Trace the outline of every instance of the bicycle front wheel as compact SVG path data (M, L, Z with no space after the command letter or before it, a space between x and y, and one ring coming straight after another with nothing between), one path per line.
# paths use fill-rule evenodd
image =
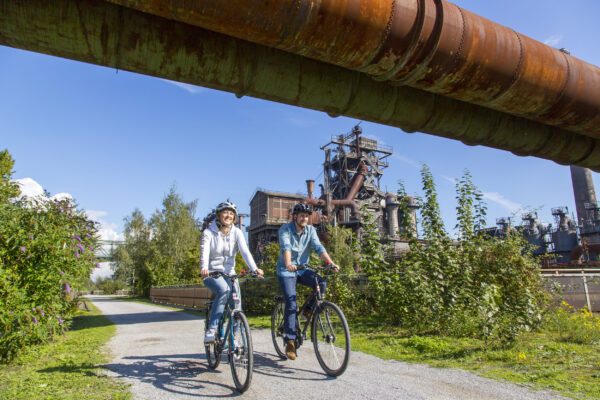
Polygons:
M233 344L230 342L229 360L235 386L237 390L241 393L245 392L249 387L251 382L253 369L253 348L249 325L246 316L241 312L237 312L232 316L232 321L234 325L233 334ZM228 337L230 341L230 335Z
M350 355L350 335L348 325L345 316L339 307L333 303L325 301L319 306L314 317L311 331L313 344L317 359L319 363L328 376L339 376L344 372L348 364Z
M271 317L271 334L274 347L277 355L283 359L287 358L284 347L284 302L278 301L275 306L272 312Z

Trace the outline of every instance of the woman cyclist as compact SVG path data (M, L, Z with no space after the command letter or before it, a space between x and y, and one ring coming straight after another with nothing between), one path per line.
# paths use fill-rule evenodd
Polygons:
M210 272L221 272L227 275L235 275L235 256L239 250L245 262L251 271L263 277L263 271L257 267L247 245L242 231L234 225L237 215L237 206L228 200L219 204L215 210L216 215L214 219L203 232L201 242L201 275L204 280L204 284L215 294L204 342L206 344L214 342L216 329L224 311L231 288L231 283L220 276L211 278ZM238 304L242 305L239 285L236 280L236 290L238 294Z

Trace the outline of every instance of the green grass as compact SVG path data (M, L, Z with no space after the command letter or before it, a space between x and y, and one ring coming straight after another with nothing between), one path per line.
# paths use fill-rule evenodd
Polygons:
M0 365L0 399L46 400L50 399L71 400L89 400L104 399L123 400L132 398L126 385L104 375L103 370L97 366L109 362L109 355L103 351L102 347L116 332L116 327L89 302L91 312L82 311L75 317L70 331L50 343L32 347L28 349L10 364Z
M472 371L481 376L523 384L535 389L550 389L576 399L600 399L600 344L584 345L560 341L556 334L547 331L523 334L512 348L495 349L481 340L438 336L409 336L400 328L383 325L371 320L352 320L350 324L352 343L352 350L367 353L385 359L390 359L414 363L424 363L437 367L449 367ZM270 328L270 316L249 317L252 328Z

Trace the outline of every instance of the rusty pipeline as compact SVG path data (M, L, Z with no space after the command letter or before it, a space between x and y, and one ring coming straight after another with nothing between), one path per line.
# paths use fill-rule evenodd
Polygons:
M368 171L367 167L364 162L361 161L358 166L356 174L353 176L350 189L347 193L346 200L354 200L360 189L361 189Z
M316 199L312 197L312 190L314 187L314 180L307 180L307 197L303 201L307 204L321 207L326 209L328 213L335 211L336 208L350 208L351 212L351 216L355 219L359 219L360 215L360 210L355 198L363 184L368 171L366 165L362 162L360 162L357 168L357 172L353 177L351 181L350 188L345 199L330 200L329 203L332 209L328 209L328 201L324 198Z
M594 66L508 28L470 12L444 0L245 0L189 2L185 0L157 1L127 0L108 0L118 4L201 27L235 37L365 73L379 81L388 81L395 85L406 85L594 137L600 138L600 68Z
M401 128L408 132L419 131L458 140L470 145L482 145L510 151L521 156L534 156L552 160L562 164L574 164L600 171L600 140L587 136L418 89L375 81L365 74L268 47L255 44L194 26L103 1L81 0L57 0L50 3L42 0L19 2L0 0L0 44L38 52L235 93L239 98L244 95L355 118ZM148 4L164 4L167 8L178 1L171 2L148 2ZM224 7L240 2L218 2ZM37 29L24 29L33 25ZM208 1L197 4L213 4Z

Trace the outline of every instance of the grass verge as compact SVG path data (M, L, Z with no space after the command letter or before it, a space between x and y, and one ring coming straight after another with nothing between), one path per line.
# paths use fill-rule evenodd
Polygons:
M80 311L73 321L71 329L63 336L50 343L29 348L10 364L0 365L0 399L31 400L35 399L94 400L99 399L124 400L132 398L126 385L106 376L98 365L109 362L109 355L102 351L102 347L116 333L116 327L89 302L90 311Z
M572 398L581 399L600 399L600 344L578 344L561 341L554 332L547 331L523 334L511 348L494 348L481 340L438 336L409 336L401 328L386 326L369 319L359 320L350 320L352 349L382 358L415 363L423 363L438 367L449 367L472 371L482 376L521 384L536 389L550 389ZM251 328L270 328L270 316L249 316Z

